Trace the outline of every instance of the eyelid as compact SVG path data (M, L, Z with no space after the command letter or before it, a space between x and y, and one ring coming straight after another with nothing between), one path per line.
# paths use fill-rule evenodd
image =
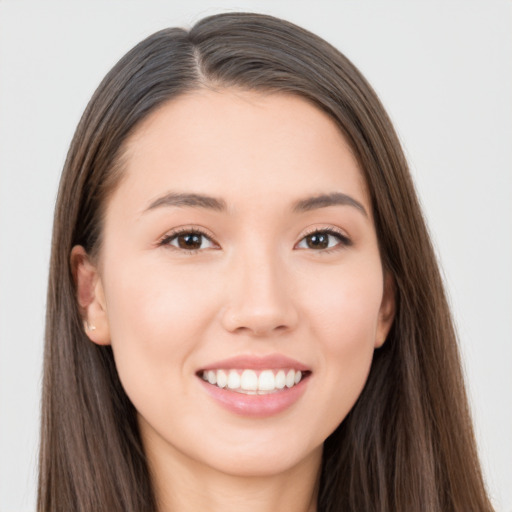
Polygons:
M174 249L181 252L187 253L192 253L200 251L209 250L207 249L182 249L172 246L169 242L174 239L181 234L197 234L202 236L208 239L212 244L216 246L215 248L220 248L220 246L213 236L209 231L202 227L192 225L188 226L182 226L172 229L159 238L157 242L157 246L165 246Z
M353 242L345 232L339 228L331 225L325 226L317 226L309 228L302 234L299 240L295 246L295 248L307 237L313 234L318 233L326 233L333 236L340 238L340 243L335 246L330 248L322 249L316 251L324 253L331 251L344 247L352 246Z
M157 244L159 246L166 246L185 253L193 253L210 249L182 249L172 246L169 242L181 234L197 234L203 236L209 240L216 248L220 248L220 246L208 229L199 226L192 225L188 226L182 226L172 229L159 238ZM295 244L294 249L307 237L316 233L325 233L336 237L341 241L336 246L324 249L320 249L316 252L321 252L325 253L334 250L352 245L352 241L343 230L337 227L330 225L318 226L308 228L300 237L299 241Z

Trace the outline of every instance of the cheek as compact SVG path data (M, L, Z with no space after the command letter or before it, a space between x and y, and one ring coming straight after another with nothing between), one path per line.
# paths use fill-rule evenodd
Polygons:
M181 339L181 332L200 325L205 319L215 286L211 282L211 275L199 272L184 272L180 266L166 265L152 259L146 261L138 261L131 265L127 262L112 268L108 274L109 278L106 294L109 320L113 342L118 338L132 337L145 345L157 344L154 348L158 350L158 344L173 344L173 340Z
M333 353L360 349L364 354L364 346L373 347L377 330L383 287L383 279L379 261L374 265L364 265L341 267L339 271L323 275L317 273L315 282L308 289L308 307L312 326L317 332L327 350Z
M112 346L119 375L127 393L134 402L150 398L152 388L172 389L174 383L187 369L187 356L200 344L210 317L212 299L211 294L215 287L205 287L205 276L185 273L169 266L156 265L154 261L146 263L139 261L132 266L126 258L122 264L111 266L105 274L109 277L105 289Z
M309 327L312 338L318 342L317 352L318 384L322 386L316 393L325 413L318 428L325 428L328 436L343 420L357 400L367 380L373 357L382 293L382 276L379 265L368 268L363 272L343 272L322 282L317 281L317 286L313 287L309 296Z

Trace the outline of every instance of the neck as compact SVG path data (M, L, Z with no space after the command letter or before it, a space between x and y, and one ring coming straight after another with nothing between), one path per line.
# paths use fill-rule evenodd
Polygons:
M197 510L206 510L214 512L280 512L284 510L288 512L316 512L316 507L321 460L321 447L297 464L281 472L258 475L244 475L228 474L190 459L184 454L173 452L171 457L167 450L148 453L148 458L158 505L158 512L197 512Z

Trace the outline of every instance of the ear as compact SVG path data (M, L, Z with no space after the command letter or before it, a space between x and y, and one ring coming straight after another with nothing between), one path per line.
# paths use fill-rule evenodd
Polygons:
M76 298L83 321L86 334L90 340L99 345L110 345L110 333L105 299L102 282L96 266L91 261L87 253L83 247L78 245L73 247L70 258L71 267L76 289Z
M379 313L375 342L375 348L379 348L384 344L395 317L396 306L395 291L395 284L392 275L387 271L385 271L384 276L383 295Z

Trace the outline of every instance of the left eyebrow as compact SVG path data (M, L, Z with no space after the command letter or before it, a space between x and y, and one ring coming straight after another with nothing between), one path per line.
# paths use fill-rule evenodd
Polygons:
M303 212L326 207L338 205L345 205L353 207L360 211L364 216L369 217L367 212L361 203L350 196L336 191L335 193L323 194L299 200L294 203L293 208L293 212Z
M200 194L190 193L180 193L170 192L161 197L160 197L155 200L146 208L145 212L161 207L186 207L212 209L218 211L222 211L226 209L226 204L224 200Z

